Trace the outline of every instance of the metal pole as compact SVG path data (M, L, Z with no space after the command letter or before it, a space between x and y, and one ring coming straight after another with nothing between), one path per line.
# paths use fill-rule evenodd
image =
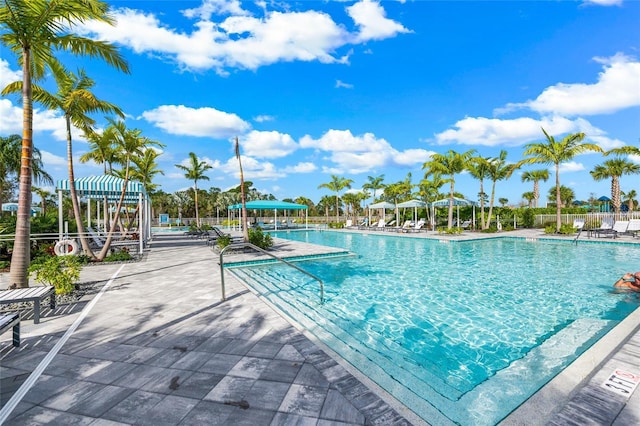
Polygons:
M62 241L63 227L63 201L62 190L58 190L58 203L59 225L59 241Z

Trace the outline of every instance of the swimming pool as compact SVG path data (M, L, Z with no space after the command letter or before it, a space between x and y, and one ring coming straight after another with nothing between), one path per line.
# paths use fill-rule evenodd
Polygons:
M638 269L633 260L640 258L640 247L614 244L579 244L506 238L444 244L436 240L398 237L380 233L366 234L336 232L274 232L276 237L344 248L358 255L338 259L306 261L302 267L325 281L325 304L319 304L318 283L291 268L277 264L238 269L234 271L271 302L384 389L431 424L496 424L640 305L640 300L635 295L611 293L611 284L624 271Z

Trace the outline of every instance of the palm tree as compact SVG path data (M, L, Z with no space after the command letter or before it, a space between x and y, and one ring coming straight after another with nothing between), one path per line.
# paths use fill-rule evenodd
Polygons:
M346 188L351 188L351 184L353 183L353 180L332 175L332 182L324 183L318 186L318 188L326 188L336 193L336 223L340 222L339 221L339 211L340 191Z
M501 150L499 156L489 160L488 176L492 179L492 185L489 209L488 218L486 226L488 228L491 221L495 197L495 190L497 181L508 179L511 176L517 165L510 164L506 164L507 150Z
M485 229L485 202L484 179L488 176L489 170L489 164L490 158L488 157L475 156L470 159L467 169L474 178L479 180L480 184L479 193L480 208L481 214L481 229Z
M377 195L377 191L384 188L385 184L383 183L384 179L384 174L376 177L369 176L367 177L368 181L367 183L363 184L362 188L366 190L373 190L372 197L372 203L375 203L376 195Z
M573 159L576 155L591 151L604 152L599 146L591 143L582 143L585 133L576 133L565 136L561 141L557 141L543 129L542 130L546 138L546 142L538 142L525 145L524 156L530 156L518 162L518 166L525 164L552 164L555 166L556 196L556 232L560 232L561 222L561 199L559 169L561 163Z
M433 154L430 161L424 163L423 168L428 170L432 173L437 173L449 176L450 189L449 196L448 223L448 229L451 229L453 225L453 202L455 194L455 175L460 173L466 170L472 157L476 150L469 150L463 153L459 153L453 150L449 150L446 154Z
M244 242L249 242L248 225L247 218L245 186L244 177L241 160L240 149L238 137L235 137L235 154L239 164L240 186L241 195L242 213L242 222L243 236Z
M334 198L338 198L334 196L323 196L319 201L317 205L317 208L324 210L327 224L328 224L329 220L329 209L332 204L334 204ZM337 200L336 203L336 207L337 205Z
M549 177L549 171L546 169L539 169L541 170L525 171L521 176L521 182L533 182L533 191L535 203L534 207L537 208L540 195L539 185L539 181L546 182Z
M501 205L501 207L505 207L508 203L509 202L508 198L506 198L502 197L498 199L498 200Z
M195 209L196 223L199 228L200 225L198 210L198 189L197 182L200 180L209 180L209 177L204 174L213 167L205 161L200 161L194 152L189 152L189 158L188 165L176 164L176 167L186 172L185 177L190 180L194 180L195 204Z
M2 203L4 194L8 192L15 186L13 183L13 176L17 177L20 172L21 147L22 141L20 135L11 135L7 137L0 137L0 204ZM40 152L37 148L34 148L32 162L32 178L37 183L53 184L53 179L44 169Z
M575 198L575 193L571 188L561 185L560 188L560 207L566 207L570 206ZM549 201L558 200L556 188L551 187L549 191L548 197Z
M81 129L86 134L92 133L92 128L95 124L95 120L86 115L94 112L113 113L125 117L120 108L115 105L97 98L91 90L96 83L87 76L84 70L80 69L77 75L64 69L59 63L53 63L51 69L57 84L58 92L54 95L38 86L33 84L33 99L51 110L61 110L64 115L66 127L67 151L67 164L70 193L76 223L84 255L95 258L88 241L80 212L80 208L75 186L75 177L74 173L71 126ZM20 82L7 86L6 91L16 91L21 89L22 84Z
M428 204L438 200L443 196L440 192L440 188L448 182L448 179L442 179L441 175L436 173L432 174L425 173L424 179L419 184L418 188L419 188L418 192L422 200ZM431 219L429 223L435 225L435 217L432 217L428 207L427 209L427 217ZM432 213L434 213L434 209L432 209Z
M598 181L611 178L611 199L617 217L620 213L621 202L620 185L619 180L621 176L640 173L640 165L631 162L621 158L617 158L613 159L607 160L601 165L596 165L590 173L594 180Z
M636 199L637 195L637 191L632 189L626 192L621 192L622 197L624 202L627 203L629 212L633 212L634 208L637 203Z
M101 58L120 71L128 72L128 65L118 52L116 47L103 41L99 41L69 33L68 29L90 20L102 22L113 25L114 21L108 13L108 4L98 0L34 1L30 0L3 0L0 4L0 26L2 30L0 37L2 44L15 53L22 70L23 130L18 208L15 239L10 271L9 284L28 288L28 277L27 272L30 261L30 218L31 204L33 133L33 106L32 83L43 78L51 65L59 62L55 55L56 51L65 51L77 56L82 55Z
M526 200L528 203L528 207L531 208L533 204L533 201L536 200L535 194L533 191L529 191L522 194L522 198Z
M46 208L47 202L51 197L51 193L45 189L34 186L32 186L32 191L38 195L41 199L41 203L40 203L42 214L42 216L46 216Z
M136 156L143 156L144 150L154 146L163 146L158 142L142 136L141 131L137 129L128 129L123 121L116 121L109 119L109 125L113 128L112 133L115 137L114 141L114 145L116 149L116 154L119 163L123 165L123 175L122 190L116 208L114 222L120 221L120 214L126 193L131 169L132 158ZM115 227L111 227L101 251L97 257L98 260L103 260L109 251Z

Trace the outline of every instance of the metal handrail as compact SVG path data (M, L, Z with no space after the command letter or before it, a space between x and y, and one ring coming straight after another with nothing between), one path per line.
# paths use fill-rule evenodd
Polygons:
M314 279L320 283L320 302L324 303L324 284L322 280L316 276L290 262L283 259L249 242L237 242L224 247L220 252L220 262L221 284L222 301L226 300L225 292L224 269L224 254L227 249L241 248L248 247L258 251L284 263L285 264L294 268L306 275Z

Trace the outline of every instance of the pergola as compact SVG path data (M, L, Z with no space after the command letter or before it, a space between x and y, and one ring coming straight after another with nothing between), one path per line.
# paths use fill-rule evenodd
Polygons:
M96 200L96 205L98 220L100 220L100 208L98 208L100 201L106 200L108 202L118 202L121 196L124 185L124 179L108 175L77 178L74 182L77 196L87 198L87 218L88 226L91 226L91 200ZM139 213L139 235L140 253L142 253L144 246L151 236L151 203L142 183L134 181L127 181L123 204L128 205L137 205ZM61 241L63 237L62 202L63 192L70 192L70 185L69 180L61 180L57 182L57 188L59 200L59 237ZM104 224L109 219L103 217Z
M277 210L307 210L308 206L305 205L275 200L255 200L244 203L247 210L274 210L274 227L277 231ZM228 210L242 210L242 204L236 204L228 207ZM308 229L308 215L305 215L305 229Z

